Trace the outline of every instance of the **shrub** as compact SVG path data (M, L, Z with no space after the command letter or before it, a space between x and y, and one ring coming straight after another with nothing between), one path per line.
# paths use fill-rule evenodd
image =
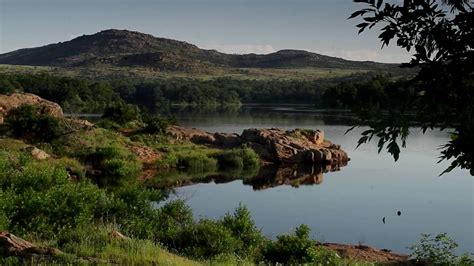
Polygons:
M131 237L154 239L154 235L158 230L157 226L158 216L158 211L154 203L164 200L165 195L161 192L162 191L144 188L138 181L134 181L113 189L114 199L115 199L113 213L115 222L120 225L120 231Z
M315 242L309 238L310 232L309 227L305 225L301 225L296 229L294 234L286 235L281 235L277 236L277 240L268 244L265 248L263 255L266 261L274 263L292 264L296 264L312 262L312 249L314 248Z
M330 250L329 249L322 246L313 246L308 249L306 253L307 253L307 259L309 262L321 264L332 265L342 265L342 259L337 252Z
M163 117L156 115L150 115L148 114L143 116L143 121L146 125L144 129L145 132L151 134L165 134L167 129L171 124L176 123L176 120L173 118L169 118Z
M80 182L74 183L69 181L65 169L53 163L47 162L38 162L20 157L12 159L8 159L0 154L1 166L7 170L0 173L0 188L1 195L0 216L2 227L21 235L31 234L41 238L58 239L83 224L88 225L92 224L93 220L105 214L111 202L106 193L88 182Z
M186 205L184 201L180 200L175 200L167 203L159 209L157 223L157 230L155 233L155 239L172 249L177 249L181 248L176 241L179 236L185 229L194 225L193 215L191 209Z
M474 264L474 259L466 254L459 256L455 255L455 250L459 245L445 233L441 233L436 236L433 239L430 234L421 234L421 238L418 243L417 243L409 248L413 251L411 257L417 261L435 265L470 265Z
M125 125L126 123L141 119L139 110L137 106L119 101L120 102L115 102L106 107L103 114L102 118L107 119L120 125Z
M222 170L228 170L230 169L240 171L258 170L260 166L260 158L252 149L245 147L241 148L238 148L230 150L226 150L218 152L213 156L218 160L219 168Z
M219 165L219 169L223 170L227 169L242 170L244 166L244 162L242 158L239 150L230 150L228 151L224 151L215 155L218 161Z
M59 119L46 114L41 114L41 106L29 105L23 105L9 113L5 120L8 129L11 135L16 138L21 138L31 142L49 142L63 134L64 128Z
M187 153L183 153L178 155L178 162L177 166L184 168L189 171L211 171L217 169L217 160L208 156L207 154L197 151L191 151Z
M118 145L109 145L111 146L100 147L96 148L94 152L85 155L85 162L91 165L95 168L102 171L101 176L102 181L113 182L108 184L110 185L122 179L135 177L141 169L141 163L126 149Z
M195 226L189 227L181 233L178 239L182 250L185 254L194 258L212 258L221 254L230 254L239 248L239 241L235 238L230 230L220 223L207 219L201 219Z
M240 204L232 214L228 213L224 216L222 220L222 224L231 231L234 237L240 241L239 247L235 252L241 257L260 258L260 249L264 242L265 242L265 238L262 234L260 230L256 227L255 223L252 219L251 214L247 207L241 204Z

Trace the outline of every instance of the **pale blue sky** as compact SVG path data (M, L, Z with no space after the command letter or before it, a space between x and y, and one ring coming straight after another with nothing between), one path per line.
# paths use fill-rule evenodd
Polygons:
M399 62L408 60L410 55L397 47L389 47L382 50L375 31L358 35L355 26L357 20L347 20L348 15L361 6L348 0L179 0L0 0L0 54L20 48L32 47L69 40L83 34L90 34L109 28L134 30L158 36L186 41L197 45L202 48L213 49L230 53L267 53L282 49L301 49L356 60L371 60L385 62Z

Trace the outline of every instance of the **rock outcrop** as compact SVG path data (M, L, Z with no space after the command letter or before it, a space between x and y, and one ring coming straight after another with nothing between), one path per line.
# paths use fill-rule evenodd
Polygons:
M252 148L261 157L264 162L282 164L341 164L346 163L349 159L347 153L342 150L340 146L332 143L324 138L324 131L316 130L310 130L296 129L290 131L276 128L266 129L245 129L241 135L224 133L210 133L195 128L191 129L173 126L168 129L168 133L177 140L186 140L198 144L210 145L221 148L230 148L245 144Z
M27 241L7 232L0 232L0 257L5 257L14 256L24 258L30 258L34 256L50 256L59 255L63 253L55 248L50 248L38 247Z
M299 163L326 164L334 164L348 161L349 159L346 153L341 149L340 145L336 145L324 139L324 132L317 130L305 130L297 129L290 131L274 128L270 129L245 129L241 136L242 142L247 144L266 161L288 164Z
M56 103L43 99L36 95L28 93L14 93L10 95L0 95L0 124L3 123L4 119L8 114L10 112L23 105L37 105L41 106L40 112L43 114L47 114L56 117L63 117L63 111L61 107Z
M95 124L93 124L88 121L75 118L68 118L64 117L63 111L60 105L56 103L46 100L36 95L28 93L14 93L10 95L0 95L0 124L4 124L4 119L8 116L10 112L24 105L36 105L40 106L39 110L40 114L46 114L58 118L62 119L63 124L68 131L72 132L83 129L89 130L93 128Z

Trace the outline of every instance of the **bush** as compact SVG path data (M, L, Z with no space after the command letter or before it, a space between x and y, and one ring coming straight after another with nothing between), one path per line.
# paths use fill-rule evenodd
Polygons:
M219 169L224 170L230 170L228 169L240 171L245 170L245 171L257 169L257 171L260 166L260 158L253 150L249 148L244 147L242 148L236 148L236 149L220 151L213 156L218 160Z
M0 173L0 192L1 196L0 203L0 219L3 229L8 229L20 235L34 235L42 239L58 239L82 225L91 225L95 219L106 213L112 202L105 192L87 182L70 182L64 168L48 162L38 162L22 157L10 159L0 154L0 161L3 169Z
M316 242L309 238L310 232L309 227L305 225L301 225L296 229L294 234L277 236L277 240L268 244L264 250L263 255L266 261L274 263L293 264L307 263L312 262L312 250L315 246Z
M260 258L261 247L262 247L266 240L261 231L256 227L255 223L252 219L250 211L244 205L240 204L236 209L233 214L228 213L224 216L222 220L222 224L231 231L234 237L240 241L238 248L235 252L241 257Z
M194 258L204 259L207 258L212 258L221 254L232 254L239 246L239 241L235 238L230 230L220 223L207 219L201 219L195 226L189 227L181 233L178 239L180 243L181 249L185 254Z
M146 125L144 129L144 132L151 134L165 134L168 127L172 124L176 123L176 120L173 118L169 118L163 117L156 115L150 115L148 114L143 116L143 121Z
M158 229L155 233L155 239L170 248L175 249L179 249L181 248L176 241L181 233L189 227L194 226L193 214L190 208L186 205L184 201L180 200L176 200L168 203L163 206L159 209L157 223L156 228Z
M46 114L41 114L41 106L29 105L23 105L9 113L5 120L8 129L13 137L24 139L30 142L49 142L63 134L64 128L59 119Z
M422 234L419 242L409 248L414 252L410 256L417 261L435 265L474 265L474 259L466 254L459 256L455 255L455 250L459 245L445 233L441 233L433 238L432 239L430 234Z
M121 101L115 102L106 107L103 114L102 118L107 119L120 125L124 125L129 122L135 121L141 119L140 112L137 106L131 104L127 104Z
M193 152L178 154L177 166L184 168L189 171L210 171L217 170L217 160L213 158L208 157L208 155L198 151Z
M94 152L85 155L85 162L91 165L95 168L102 171L101 176L102 181L113 182L108 184L110 185L122 179L131 178L135 177L141 169L141 164L128 150L118 145L112 145L110 146L100 147L96 148Z

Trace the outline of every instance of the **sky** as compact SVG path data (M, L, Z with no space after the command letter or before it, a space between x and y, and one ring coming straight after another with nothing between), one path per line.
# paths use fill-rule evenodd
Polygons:
M91 34L107 29L126 29L150 34L157 36L185 41L206 49L213 49L228 53L252 53L265 54L284 49L300 49L353 60L366 60L397 63L409 61L410 55L405 51L395 46L391 46L381 49L381 44L377 37L379 33L376 29L359 35L356 28L357 20L347 20L351 13L364 6L348 0L0 0L0 54L22 48L33 47L70 40L84 34Z

